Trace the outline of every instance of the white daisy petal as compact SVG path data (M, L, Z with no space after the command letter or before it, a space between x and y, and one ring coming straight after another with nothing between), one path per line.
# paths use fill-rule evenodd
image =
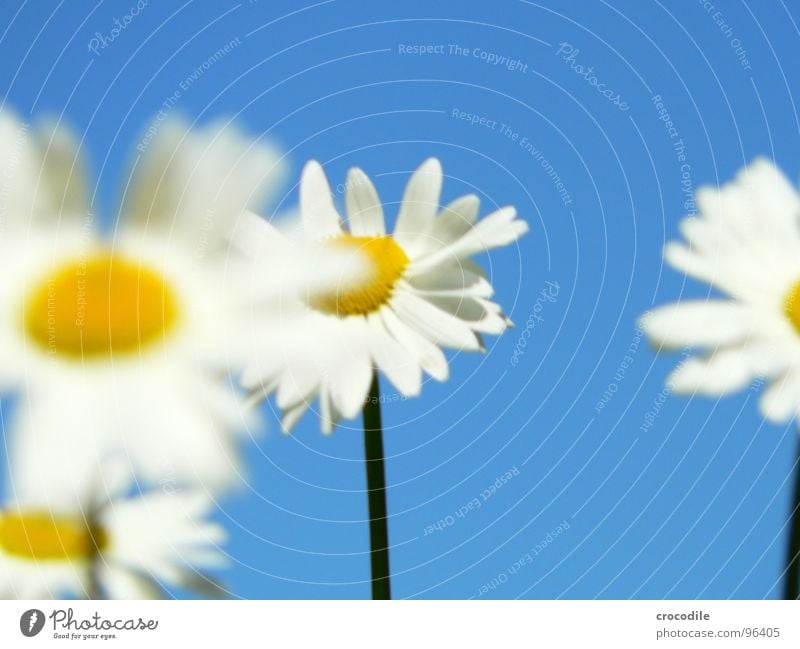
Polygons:
M403 248L413 254L414 248L431 226L438 210L442 184L442 170L440 162L435 158L429 158L414 173L409 181L404 194L394 233L394 237Z
M692 358L687 359L675 369L668 379L667 385L676 392L692 394L696 393L715 396L724 395L741 389L749 384L755 378L741 350L735 349L718 352L706 359Z
M729 345L742 342L752 335L757 324L757 318L747 306L731 301L714 300L702 301L697 300L678 303L658 308L645 314L639 321L639 325L655 344L670 347L695 346L713 347Z
M84 162L78 152L77 140L73 132L60 124L49 122L32 125L20 121L14 113L5 108L0 110L0 193L2 197L4 226L14 231L24 230L32 224L41 227L54 227L63 222L77 222L88 217L88 186L86 179Z
M512 207L505 207L482 219L464 235L454 242L438 251L419 259L411 274L416 275L444 262L451 262L512 243L528 231L527 223L516 218L516 210Z
M440 348L433 344L429 340L401 321L391 309L382 309L379 313L380 318L392 336L414 356L422 369L435 379L442 382L447 380L449 376L449 366L445 355Z
M183 120L171 119L160 126L158 135L144 151L134 170L122 209L126 224L132 224L140 230L167 231L170 235L184 239L199 254L205 254L224 244L246 207L260 206L285 176L285 162L269 145L248 139L234 126L223 121L193 131Z
M475 275L471 280L464 277L461 282L467 282L471 281L472 283L462 288L448 288L442 287L420 288L419 277L410 278L409 284L414 293L423 297L467 298L489 298L494 294L494 290L490 283L484 278Z
M291 242L271 223L257 214L246 210L241 215L231 236L232 243L244 254L251 258L259 258L263 255L277 255L281 257L290 256L292 249Z
M340 216L334 205L331 190L322 166L317 161L309 161L304 168L300 184L300 204L302 217L305 230L319 238L335 236L341 233L341 221Z
M450 263L445 263L432 267L428 271L420 273L408 278L409 284L418 292L431 295L458 295L488 298L494 294L494 290L491 284L485 277L482 269L469 259L463 259Z
M417 294L418 296L426 300L441 310L452 315L468 324L473 331L498 335L508 328L508 321L500 312L498 306L490 301L461 296L429 296Z
M460 197L444 207L424 234L415 250L417 255L420 256L442 248L453 243L466 234L476 224L480 203L479 199L475 194Z
M40 181L40 194L43 194L49 204L46 209L52 214L62 215L68 217L85 216L89 213L88 178L84 162L78 151L78 143L74 133L55 122L45 122L35 131L34 136L42 157Z
M480 342L471 328L460 319L441 310L430 302L407 291L397 291L392 299L392 307L401 320L434 343L457 349L477 351L481 349Z
M121 566L113 565L101 568L99 576L100 581L103 585L104 596L113 600L147 600L166 599L168 596L162 588L147 575L142 575Z
M85 473L102 472L110 459L122 457L129 472L152 484L171 482L176 484L201 483L210 488L224 489L236 485L241 471L239 453L235 443L235 434L244 430L258 431L253 422L254 413L244 411L243 403L227 389L207 380L200 380L187 374L177 378L149 376L146 382L135 377L99 378L97 383L76 379L72 387L60 386L59 391L31 397L20 404L12 422L14 431L10 454L19 472L14 481L44 499L74 498L83 483ZM180 384L180 388L168 389L173 381ZM54 483L62 487L51 492Z
M759 403L761 412L765 418L776 423L782 423L800 414L800 374L796 371L791 371L776 379L764 392Z
M517 214L515 207L504 207L485 217L453 244L458 256L468 256L480 252L484 252L496 247L504 246L514 242L523 234L528 231L527 222L515 218Z
M305 402L318 386L320 381L318 368L312 363L288 359L284 376L276 395L276 402L279 407L284 408L293 407L298 404Z
M281 419L281 428L283 432L288 434L307 411L310 406L310 402L306 401L301 401L296 404L288 408L284 409Z
M731 294L736 295L737 287L741 288L748 284L741 284L738 280L736 269L721 263L716 259L699 253L679 243L671 242L666 245L664 251L664 258L673 267L694 278L700 280Z
M682 220L679 225L681 232L693 249L709 255L717 255L723 252L736 252L740 245L738 241L731 235L730 229L703 218L690 217Z
M355 417L361 412L367 397L372 379L373 367L366 346L354 346L340 356L331 376L330 381L331 406L345 418L350 419Z
M674 242L670 242L665 245L664 250L664 259L671 265L678 270L699 280L710 283L713 278L713 267L706 258L697 252L680 243Z
M325 381L320 388L320 412L321 430L323 434L330 435L333 431L334 426L338 423L339 418L332 404L332 399L329 386Z
M36 206L37 200L38 158L36 150L29 144L28 125L22 122L10 110L4 109L0 111L0 196L4 197L4 211L7 215L6 219L12 219L23 227L27 225L32 213L37 212Z
M368 330L370 352L378 370L382 371L403 395L409 397L418 395L421 389L422 377L420 365L409 350L392 337L384 327L379 315L375 314L370 317L370 326Z
M219 525L205 521L204 517L213 509L213 504L207 495L196 491L173 493L154 491L144 495L111 503L103 515L101 522L106 528L110 537L110 547L103 552L106 560L154 574L172 564L191 566L187 559L188 554L202 548L212 550L226 540L226 535ZM198 568L206 566L202 564L192 566ZM217 564L217 557L211 563Z
M721 188L703 187L697 190L696 201L702 217L714 226L725 228L734 240L745 241L751 237L754 229L753 213L748 209L749 203L747 195L739 183L731 183Z
M382 206L376 190L369 178L361 169L354 168L349 171L346 186L346 204L351 234L358 236L378 237L386 235L385 221Z
M758 216L769 220L775 229L794 239L798 239L800 222L800 195L773 163L765 158L757 158L754 162L740 173L737 179L741 184L743 190L749 197L751 205L758 208L759 212Z

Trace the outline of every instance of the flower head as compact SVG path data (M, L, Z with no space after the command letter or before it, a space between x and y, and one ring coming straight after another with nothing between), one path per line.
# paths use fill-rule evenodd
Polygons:
M325 249L349 252L362 260L365 270L357 280L348 275L336 288L294 295L285 308L304 312L287 336L264 340L260 355L248 366L243 383L259 397L276 390L278 404L284 411L283 426L288 431L318 395L323 431L330 432L336 420L355 417L365 402L374 369L382 371L405 397L420 393L423 371L441 382L448 377L448 364L441 347L465 350L482 350L481 333L500 334L510 323L491 299L493 290L480 267L470 259L472 255L512 243L527 230L527 224L517 219L514 207L505 207L478 221L479 198L469 194L440 209L442 170L437 159L429 159L415 172L407 185L393 234L388 234L381 202L371 181L361 169L352 169L347 177L345 198L349 227L345 227L335 206L325 173L317 161L306 164L300 184L300 206L304 239L321 243ZM292 244L263 219L259 224L263 246L260 254L267 256Z
M678 393L724 395L743 388L760 377L772 382L759 401L763 416L775 422L784 421L800 412L800 225L800 196L778 169L766 159L759 159L740 172L735 181L720 188L702 188L696 193L700 216L682 220L681 230L688 243L669 243L665 250L665 258L672 266L726 294L723 299L689 300L658 308L642 317L641 326L656 345L670 348L689 347L702 349L701 355L688 358L670 376L668 385Z
M164 597L169 588L205 587L210 591L218 588L207 572L225 565L225 558L218 546L226 539L221 526L206 520L213 503L207 496L197 491L174 492L152 491L141 494L131 494L126 472L119 473L103 499L78 500L71 503L64 497L58 505L33 498L15 488L15 500L0 508L0 598L37 599L69 596L132 599Z

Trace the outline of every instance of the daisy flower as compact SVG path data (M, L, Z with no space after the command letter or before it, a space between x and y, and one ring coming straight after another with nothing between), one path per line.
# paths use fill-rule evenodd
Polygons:
M207 572L225 566L225 558L218 546L227 538L220 525L206 520L214 505L207 495L194 491L170 493L155 491L129 495L130 484L121 473L102 502L82 506L42 504L36 495L32 498L16 489L15 498L0 509L0 598L39 599L70 596L117 599L150 599L166 597L169 588L197 588L213 592L219 590Z
M342 283L334 290L296 295L283 303L287 312L302 311L304 315L286 335L262 339L261 349L244 374L243 383L259 399L275 390L277 405L283 410L283 428L288 432L318 396L323 432L329 433L340 418L353 419L363 408L375 370L380 370L405 397L420 393L423 371L441 382L448 378L448 363L441 348L482 351L481 333L500 334L510 323L492 299L493 288L471 256L515 241L528 230L526 223L517 219L514 207L505 207L478 221L479 199L474 195L463 196L440 210L442 171L439 160L429 159L416 170L406 188L393 234L387 234L382 204L371 181L361 169L352 169L347 178L345 200L349 224L345 227L332 199L331 190L321 165L313 160L305 166L300 185L302 240L322 242L327 249L343 251L361 258L367 268L359 282ZM247 238L251 254L275 255L296 244L262 219Z
M55 129L52 125L44 124L34 127L20 120L7 109L0 109L0 199L0 234L16 224L18 215L28 215L32 223L50 219L63 207L67 209L87 203L86 192L88 188L81 165L74 159L74 143L71 135L62 129Z
M764 417L774 422L783 422L800 413L800 196L779 170L767 159L758 159L740 172L734 181L720 188L702 188L697 193L698 217L687 218L679 224L687 243L669 243L665 249L665 259L677 269L718 289L725 296L702 300L686 300L656 309L644 315L639 324L656 345L669 348L698 348L702 353L688 358L669 376L668 383L675 392L720 396L739 390L759 378L772 382L760 398L760 408Z
M86 176L75 138L63 128L35 129L16 123L8 113L0 113L0 169L3 173L0 198L0 258L6 270L0 276L0 388L21 396L13 415L12 458L33 489L56 473L68 474L75 465L102 465L110 456L123 455L140 477L150 480L198 480L219 486L236 478L234 435L249 425L240 393L223 380L227 372L242 367L248 355L242 341L249 326L268 332L271 321L266 309L255 309L249 289L249 273L240 260L230 254L226 239L245 206L262 202L280 174L282 163L274 150L246 138L230 125L218 124L192 131L180 122L165 122L151 144L136 159L114 232L105 232L90 212ZM292 260L274 260L288 266Z

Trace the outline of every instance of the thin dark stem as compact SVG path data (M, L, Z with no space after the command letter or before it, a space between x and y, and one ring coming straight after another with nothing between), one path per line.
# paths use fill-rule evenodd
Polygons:
M98 600L102 599L97 566L94 562L90 569L89 583L87 587L87 599L92 600Z
M363 412L365 453L369 510L372 584L372 599L391 599L390 587L389 554L384 453L383 445L380 400L380 393L378 376L375 372L370 390Z
M796 600L800 598L800 441L798 441L797 461L795 469L795 481L793 499L791 505L793 509L787 563L785 589L785 600Z
M100 528L93 514L87 521L88 530L91 538L92 548L89 564L89 577L86 594L88 600L98 600L103 599L99 576L100 564L103 560L101 548L102 541L98 538Z

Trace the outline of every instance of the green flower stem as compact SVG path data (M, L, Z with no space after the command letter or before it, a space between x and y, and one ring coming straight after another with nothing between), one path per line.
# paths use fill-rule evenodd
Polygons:
M790 540L788 551L784 599L791 600L800 599L800 441L798 447L797 460L795 468L795 483L792 504L793 509L791 520Z
M391 599L390 586L389 555L385 468L381 416L379 378L375 372L369 394L363 410L365 456L366 466L370 531L372 589L372 599Z
M89 564L89 577L86 589L86 598L89 600L99 600L103 599L99 576L100 568L100 562L104 560L102 556L98 541L95 537L93 531L99 528L94 513L87 520L87 525L91 535L92 549Z
M90 568L89 582L87 588L86 596L88 600L98 600L102 599L98 575L98 566L93 562Z

